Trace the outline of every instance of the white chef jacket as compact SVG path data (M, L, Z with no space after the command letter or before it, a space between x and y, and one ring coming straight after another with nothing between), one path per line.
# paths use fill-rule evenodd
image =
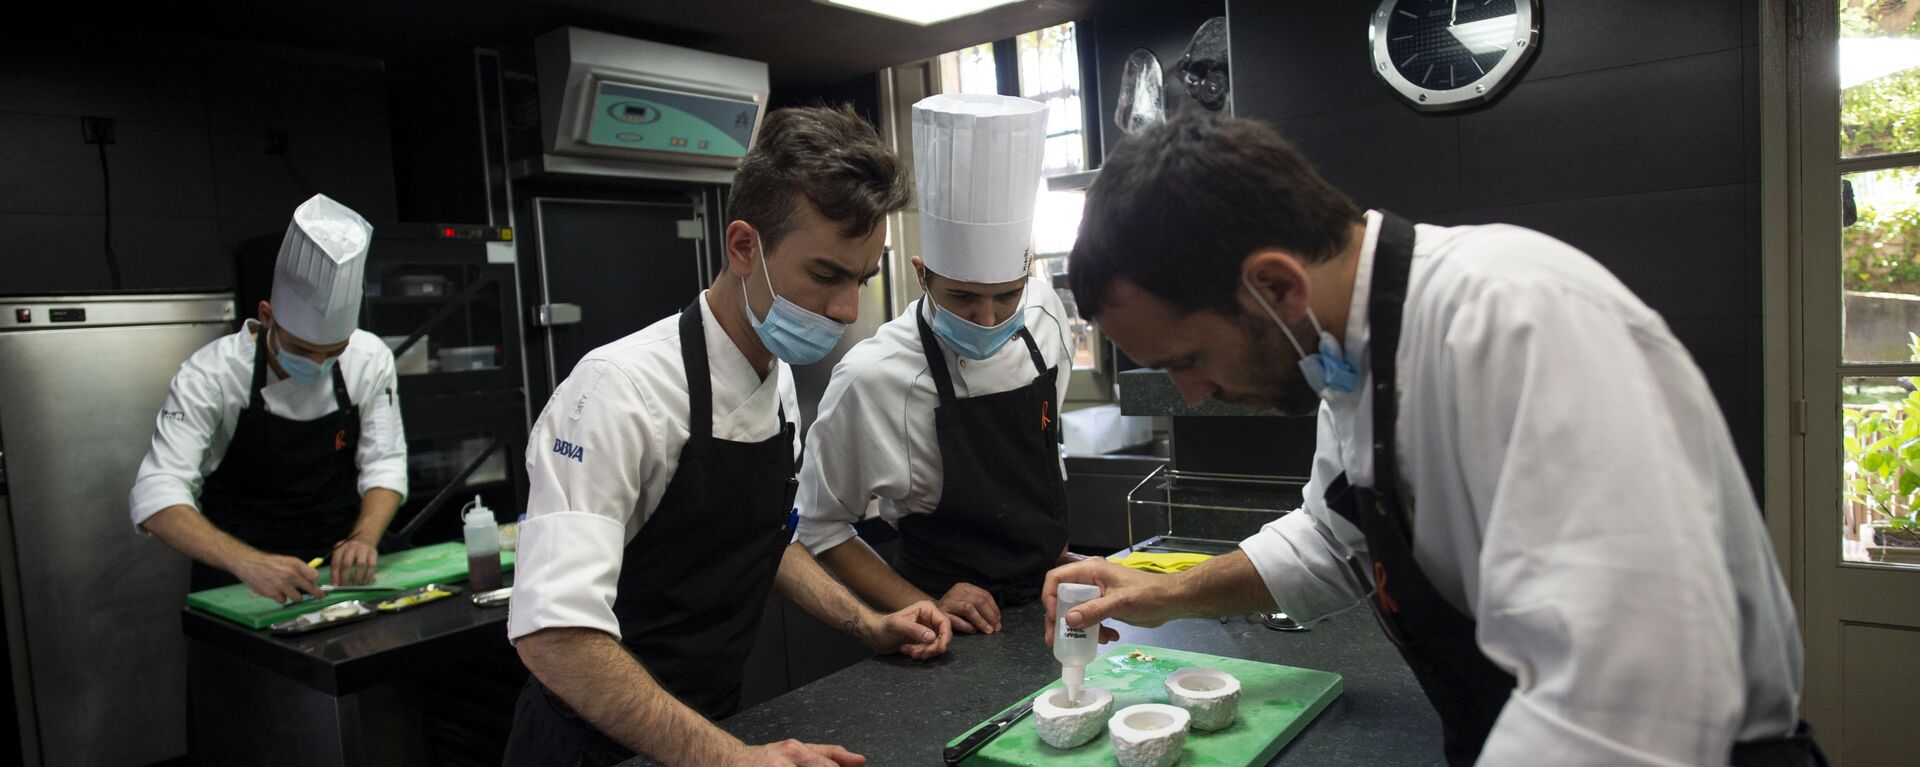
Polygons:
M260 323L249 319L238 332L212 341L192 354L173 378L157 418L150 449L141 464L128 498L135 529L154 514L178 504L200 508L197 500L205 478L218 468L237 427L239 415L249 404ZM362 495L377 486L407 496L407 448L398 400L394 356L382 340L369 332L355 329L338 361L350 401L359 408L360 434L355 458L359 471L357 489ZM338 411L331 373L310 384L279 378L270 369L261 395L269 413L292 420L313 420Z
M940 399L922 345L914 314L926 310L924 297L869 338L854 346L835 368L807 437L808 458L800 473L798 540L816 555L855 537L853 525L865 515L870 497L878 497L880 515L892 524L909 514L930 513L939 505L943 486L942 462L933 415ZM1072 367L1066 314L1058 295L1046 279L1029 279L1020 310L1047 366L1057 368L1055 409L1064 405ZM955 397L986 396L1030 385L1037 376L1027 345L1016 337L990 358L980 361L964 360L940 344L954 382Z
M681 352L678 312L633 334L589 352L557 388L533 428L525 458L531 489L516 548L515 583L507 624L510 641L549 627L584 627L622 636L613 609L626 546L635 538L667 490L689 435L686 372ZM711 383L713 437L733 442L762 442L778 434L781 405L790 423L801 417L789 367L781 361L764 381L716 320L703 291L700 302ZM733 513L734 509L710 509L709 514ZM800 447L796 428L795 457Z
M1478 621L1478 647L1518 681L1481 754L1481 765L1724 765L1734 741L1783 735L1795 728L1803 653L1793 612L1757 507L1720 412L1699 369L1659 317L1588 256L1545 235L1512 226L1418 227L1397 362L1402 493L1410 500L1415 560L1448 603ZM1355 605L1364 596L1338 558L1344 548L1365 554L1364 536L1324 504L1324 489L1343 471L1355 486L1374 485L1367 307L1380 216L1370 211L1343 347L1361 374L1356 393L1324 402L1303 513L1286 514L1241 544L1281 609L1308 622Z

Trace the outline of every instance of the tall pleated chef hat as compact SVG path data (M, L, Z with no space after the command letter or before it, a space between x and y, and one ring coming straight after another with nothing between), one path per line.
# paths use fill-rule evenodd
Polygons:
M1041 173L1046 130L1047 106L1028 99L994 95L944 94L923 99L912 107L913 162L917 189L923 261L930 271L962 282L1001 283L1025 278L1028 272L1034 204Z
M320 346L346 341L357 325L362 301L365 264L373 228L361 215L327 196L317 194L296 208L278 253L270 298L276 323L297 338Z

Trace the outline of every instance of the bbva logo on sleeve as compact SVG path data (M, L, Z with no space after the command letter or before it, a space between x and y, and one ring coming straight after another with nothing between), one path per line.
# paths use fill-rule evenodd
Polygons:
M578 445L555 438L552 450L554 453L562 455L579 463L584 463L584 446Z

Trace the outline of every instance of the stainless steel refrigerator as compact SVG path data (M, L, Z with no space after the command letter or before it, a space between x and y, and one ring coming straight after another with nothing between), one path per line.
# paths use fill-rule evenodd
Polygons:
M179 617L187 587L188 559L131 526L127 498L137 467L146 453L168 384L181 363L197 349L234 328L235 311L230 293L60 297L0 297L0 585L23 762L30 765L144 765L185 755L185 652Z

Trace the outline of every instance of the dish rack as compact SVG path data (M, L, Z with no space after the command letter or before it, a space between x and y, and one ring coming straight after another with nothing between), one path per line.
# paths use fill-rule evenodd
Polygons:
M1177 553L1225 554L1237 550L1241 538L1226 533L1236 530L1233 519L1221 515L1246 514L1273 517L1297 510L1307 479L1303 477L1249 475L1185 471L1162 465L1147 475L1129 491L1126 497L1126 524L1130 551ZM1250 519L1240 524L1248 535L1268 520ZM1202 517L1212 518L1213 526L1202 525Z

